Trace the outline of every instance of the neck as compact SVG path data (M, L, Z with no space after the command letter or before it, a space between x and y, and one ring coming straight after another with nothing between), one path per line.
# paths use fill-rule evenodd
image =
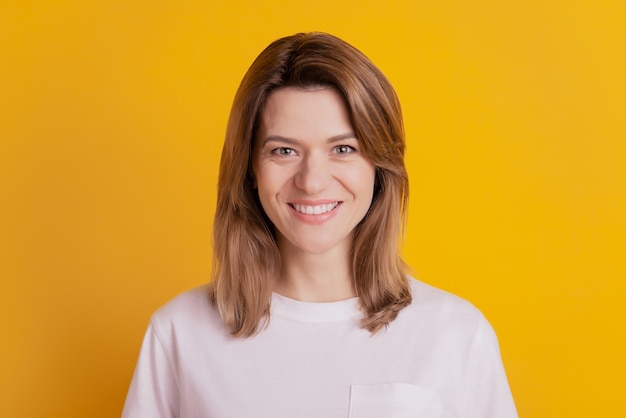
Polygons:
M340 248L319 254L305 253L293 247L281 248L281 276L274 289L276 293L294 299L309 302L331 302L348 299L356 296L352 272L350 254L348 250Z

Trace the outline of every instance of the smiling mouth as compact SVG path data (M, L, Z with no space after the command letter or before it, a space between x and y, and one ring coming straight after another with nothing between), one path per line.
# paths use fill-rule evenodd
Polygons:
M293 209L300 213L310 215L316 215L323 214L329 212L333 210L339 206L340 202L334 202L330 203L317 205L289 204Z

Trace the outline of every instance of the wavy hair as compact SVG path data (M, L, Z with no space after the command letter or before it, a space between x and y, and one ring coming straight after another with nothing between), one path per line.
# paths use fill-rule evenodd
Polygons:
M352 268L356 291L363 313L362 326L374 334L394 320L400 310L412 302L405 265L399 255L399 246L405 224L408 199L408 177L404 163L405 137L400 104L392 85L377 67L361 51L329 33L301 33L276 40L260 53L246 73L235 96L227 127L220 165L213 242L214 254L210 298L233 336L246 337L256 334L269 320L271 295L275 282L279 276L281 261L272 224L265 214L259 201L252 173L253 144L259 122L259 116L270 93L285 86L306 88L325 86L336 89L344 98L355 133L365 156L376 166L374 194L370 210L356 228L352 248Z

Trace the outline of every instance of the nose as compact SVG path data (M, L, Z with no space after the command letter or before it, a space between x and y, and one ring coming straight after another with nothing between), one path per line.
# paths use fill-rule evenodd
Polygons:
M327 156L321 155L307 155L302 161L295 177L295 185L309 195L315 195L325 190L330 185L332 178L331 168Z

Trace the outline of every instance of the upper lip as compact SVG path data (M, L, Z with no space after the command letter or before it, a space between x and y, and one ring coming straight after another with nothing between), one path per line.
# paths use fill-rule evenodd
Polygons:
M302 205L313 206L332 203L338 203L342 202L340 200L328 199L323 199L319 200L297 200L289 201L289 204L297 204Z

